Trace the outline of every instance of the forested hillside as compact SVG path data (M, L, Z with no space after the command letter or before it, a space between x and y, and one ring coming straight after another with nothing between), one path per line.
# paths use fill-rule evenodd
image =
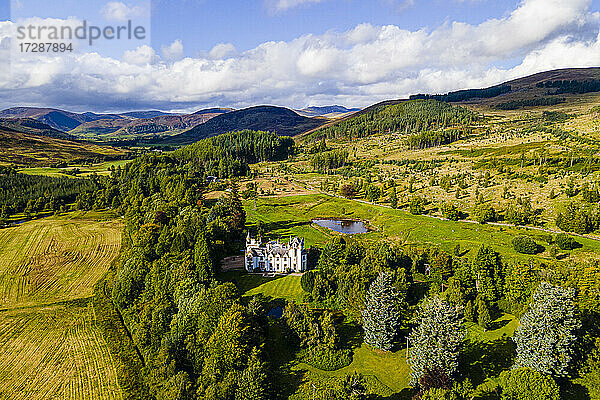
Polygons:
M478 120L478 115L463 107L453 106L446 103L434 100L414 100L392 105L379 107L312 132L307 138L314 140L324 137L329 139L336 138L349 139L362 137L379 133L388 133L397 132L403 134L407 134L461 125L468 125Z

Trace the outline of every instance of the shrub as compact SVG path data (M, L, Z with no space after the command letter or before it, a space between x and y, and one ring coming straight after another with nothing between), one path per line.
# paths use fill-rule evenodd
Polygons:
M564 210L559 212L556 219L556 225L562 230L566 232L573 232L582 234L591 232L597 228L597 221L594 215L588 207L583 207L573 202L566 205Z
M351 351L348 349L335 350L325 346L318 346L308 349L305 353L302 358L304 362L314 367L324 371L335 371L350 365L352 361Z
M507 209L505 218L507 222L517 225L525 225L530 224L535 222L535 216L534 211L528 198L518 198L517 200L512 202Z
M526 368L520 368L502 372L500 376L500 384L502 391L502 399L511 400L528 400L532 399L541 400L560 400L559 388L553 378L545 374Z
M563 250L573 250L573 249L581 247L581 244L578 242L572 237L566 234L561 233L556 236L555 241L558 247Z
M512 244L515 251L524 254L535 254L539 252L539 247L536 243L530 236L521 235L516 237L512 240Z
M356 196L357 192L355 186L351 184L344 184L340 189L340 193L343 197L348 198L353 198Z
M483 224L487 222L492 222L497 220L498 218L497 212L495 210L492 206L482 204L475 208L475 219L478 223Z
M459 210L457 206L451 203L444 203L441 208L442 214L446 219L454 221L458 221L459 220L461 216L461 212Z
M303 290L308 293L312 293L315 281L315 277L316 271L310 271L306 272L302 275L300 283Z
M424 210L425 202L421 197L417 196L413 196L410 201L409 206L409 210L411 214L416 215L420 215L424 213Z

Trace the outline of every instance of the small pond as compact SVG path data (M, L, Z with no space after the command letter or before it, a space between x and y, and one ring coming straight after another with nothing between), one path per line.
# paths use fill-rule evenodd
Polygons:
M340 233L347 234L361 234L366 233L369 231L367 227L364 222L360 221L347 220L337 219L316 219L312 221L312 222L322 227L327 228Z
M283 307L279 306L278 307L274 307L269 310L266 314L267 316L280 319L283 315Z

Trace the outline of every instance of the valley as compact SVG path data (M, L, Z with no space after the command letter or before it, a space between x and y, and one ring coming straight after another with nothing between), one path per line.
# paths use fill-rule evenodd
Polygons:
M600 296L600 131L599 68L551 71L485 88L385 101L358 111L339 106L305 108L297 112L281 107L259 106L240 110L220 109L184 117L154 111L116 114L62 114L55 110L12 110L17 119L4 123L12 141L23 137L37 144L11 147L0 165L0 193L0 351L1 396L40 399L43 392L57 398L119 399L124 398L175 399L342 399L360 391L361 399L423 399L424 377L450 381L437 389L454 399L505 399L506 378L522 351L515 343L544 289L563 297L567 323L573 315L580 324L567 346L571 369L564 377L527 367L564 399L597 400L598 354L597 313ZM222 259L248 256L246 236L286 242L292 237L302 238L309 270L287 275L240 269L221 270ZM450 352L455 363L432 366L415 380L422 357L418 331L430 305L449 318L429 332L455 325L459 344ZM373 341L369 328L378 321L368 313L387 300L396 319L388 340ZM344 235L311 222L321 218L365 222L367 233ZM112 147L106 144L116 136L133 142Z

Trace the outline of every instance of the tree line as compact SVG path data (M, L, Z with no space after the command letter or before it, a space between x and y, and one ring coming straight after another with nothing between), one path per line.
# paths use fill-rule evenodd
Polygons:
M548 94L581 94L600 91L600 80L591 79L583 81L573 80L558 80L542 82L535 85L539 88L555 88L554 92L548 91Z
M510 85L501 85L483 89L473 89L461 90L441 95L442 94L433 95L423 94L411 95L410 100L425 99L431 99L446 102L458 102L471 100L477 98L489 98L496 97L503 94L509 93L512 89Z

